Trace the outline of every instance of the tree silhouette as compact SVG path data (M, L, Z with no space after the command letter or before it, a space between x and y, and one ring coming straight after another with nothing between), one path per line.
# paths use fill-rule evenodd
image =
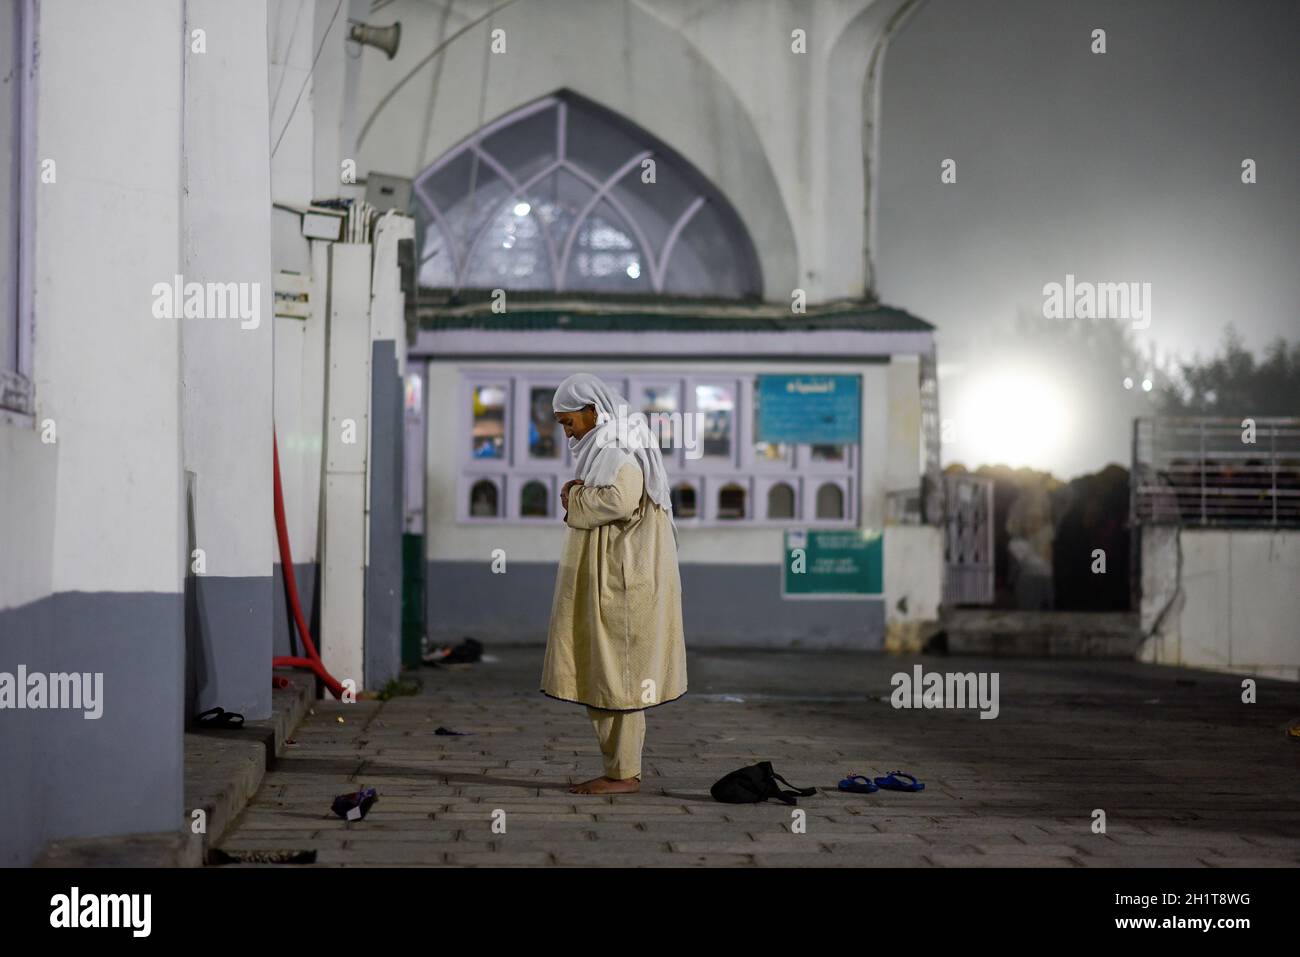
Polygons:
M1260 361L1245 348L1241 336L1230 324L1225 331L1220 352L1203 361L1198 355L1192 361L1177 363L1178 375L1160 389L1158 405L1162 413L1172 415L1244 416L1300 416L1300 344L1290 345L1280 336L1266 348Z

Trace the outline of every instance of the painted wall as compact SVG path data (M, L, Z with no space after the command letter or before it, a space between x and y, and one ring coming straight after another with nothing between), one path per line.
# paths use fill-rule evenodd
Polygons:
M555 563L566 531L559 521L535 525L458 521L460 450L466 434L461 418L461 374L475 370L552 372L560 378L574 371L571 363L447 363L429 362L426 497L427 606L430 635L451 641L466 633L498 641L544 640L555 576ZM909 595L910 616L937 617L942 552L937 530L886 529L886 601L784 601L779 597L783 539L782 526L694 527L679 525L679 560L682 568L684 613L693 640L708 646L838 647L879 648L883 639L886 603ZM892 363L818 364L816 372L862 375L863 435L857 509L861 528L882 527L886 492L919 485L919 394L915 357L896 357ZM795 367L753 362L644 362L604 363L627 374L691 375L790 371ZM492 551L504 548L509 566L505 576L491 574ZM916 435L891 423L915 423Z
M271 201L301 207L316 199L363 197L365 185L343 182L342 162L355 156L353 103L360 64L343 43L349 19L366 20L368 0L345 0L341 8L335 0L268 0L266 22L267 90L269 106ZM287 523L303 601L319 573L319 526L323 435L325 364L325 317L328 306L328 243L303 238L299 214L276 207L271 214L272 269L311 277L311 319L279 318L275 319L274 404ZM277 655L289 650L289 631L284 614L275 613L274 640ZM276 553L276 603L284 602Z
M184 547L179 324L152 316L152 286L179 272L183 43L179 6L134 0L108 5L49 0L39 5L40 68L36 104L37 155L56 160L57 181L36 185L35 306L35 425L0 420L0 672L103 672L103 716L87 721L79 711L0 710L0 766L14 800L0 820L0 865L26 865L51 838L179 829L182 819L183 598ZM40 441L51 426L56 442Z
M398 351L392 339L372 341L370 422L371 434L367 497L368 520L365 583L364 677L366 688L382 688L386 683L397 678L401 670L401 649L403 480L403 384L398 372Z
M344 43L350 20L366 21L370 8L366 0L313 0L266 0L266 12L271 165L274 198L278 201L303 205L314 199L363 194L364 187L345 187L341 180L341 161L355 155L354 90L360 68L353 45L351 57ZM371 50L367 55L382 58L383 54Z
M862 295L867 285L867 201L863 141L874 105L864 90L867 68L887 22L907 0L854 0L822 5L799 0L702 4L670 0L594 3L582 0L514 4L471 29L432 58L433 49L490 8L484 1L442 6L410 0L397 0L364 20L379 26L402 21L402 45L391 63L373 50L362 53L355 114L360 168L413 177L444 152L488 122L545 94L567 88L625 116L686 156L732 201L757 245L767 300L788 301L794 287L805 289L811 302ZM505 52L490 53L490 30L504 30ZM792 30L805 31L807 53L792 53Z
M939 608L942 598L943 556L943 529L937 526L919 525L892 525L885 528L884 552L887 616L888 622L936 622L939 617Z
M296 569L298 593L314 637L318 628L312 610L317 594L316 581L319 574L319 528L326 341L324 312L327 302L328 244L302 240L297 215L275 211L276 222L291 221L307 268L293 262L294 271L311 276L311 316L307 319L276 317L274 323L274 419L289 542ZM302 648L290 645L290 628L277 542L273 599L278 610L273 613L273 646L275 655L304 653ZM277 269L288 268L280 255L287 244L273 246L273 259Z
M1142 590L1140 620L1143 633L1150 635L1138 657L1146 661L1300 681L1300 590L1300 532L1293 530L1181 530L1166 526L1145 526L1142 530Z
M683 615L689 647L744 647L879 650L891 631L920 638L922 626L937 621L942 579L942 529L925 526L889 526L884 529L885 592L883 600L847 601L782 600L780 563L682 561ZM472 560L432 560L428 567L428 632L436 642L456 643L467 634L486 642L544 643L558 567L554 561L508 561L505 575L494 574L489 559ZM497 537L508 544L509 535Z
M683 618L688 649L729 647L879 650L885 633L884 601L876 599L845 601L782 600L780 596L780 565L704 563L681 563ZM490 561L430 561L427 573L427 634L437 643L455 643L470 635L486 643L535 644L545 643L557 572L556 562L509 561L506 574L493 574Z
M191 574L187 639L192 714L219 706L254 720L269 717L271 706L272 569L275 551L272 505L271 419L274 324L270 232L269 146L261 132L268 129L266 11L261 4L239 12L220 0L188 0L187 28L204 30L204 51L188 44L185 57L184 190L182 196L182 273L186 281L247 286L256 317L186 319L181 322L181 384L187 500L188 552L202 549L206 570Z
M80 711L0 711L0 763L21 802L0 824L0 863L27 864L49 839L178 830L184 822L182 733L187 713L218 704L253 719L269 716L272 620L271 425L273 341L265 7L196 0L180 5L134 0L106 6L51 0L40 4L36 122L37 154L56 162L56 180L35 186L35 421L0 421L4 492L0 513L0 672L103 672L102 717L87 721ZM236 284L253 310L246 316L161 314L157 287L180 275L183 283Z
M426 525L429 560L485 560L491 549L508 542L511 556L521 561L551 561L559 553L564 527L457 522L458 487L465 423L460 422L461 375L479 370L509 370L551 372L561 378L575 371L573 364L540 361L525 363L482 362L444 363L429 363L428 400L427 510ZM863 528L883 525L885 492L897 487L916 487L919 483L919 456L905 446L891 449L888 423L894 415L908 416L911 405L919 409L919 390L890 389L894 377L914 375L915 364L905 364L818 364L817 373L862 375L864 436L860 449L859 517ZM682 563L779 564L782 546L781 527L722 527L692 528L684 524L679 531ZM617 364L617 370L633 374L672 375L787 372L795 367L749 362L679 362L671 364L629 361ZM911 462L910 486L905 483L904 467Z
M342 41L352 10L346 5L333 17L338 4L329 0L271 0L267 5L267 95L269 117L271 201L302 207L317 199L360 195L364 188L341 183L344 87L350 66ZM315 638L320 617L313 614L319 571L319 525L325 377L325 317L328 304L328 244L303 238L300 215L287 209L271 209L271 255L273 272L287 271L311 278L310 319L277 317L274 321L274 413L288 532L295 563L299 594ZM275 556L273 648L276 655L302 651L290 643L290 628L278 551Z

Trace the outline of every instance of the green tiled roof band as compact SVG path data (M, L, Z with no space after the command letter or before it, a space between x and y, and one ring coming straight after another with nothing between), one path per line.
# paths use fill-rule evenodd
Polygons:
M423 315L420 328L434 331L473 330L545 331L554 330L613 332L649 332L664 331L685 333L725 331L748 332L868 331L887 332L928 332L934 330L932 325L901 310L883 307L868 311L818 315L814 314L781 316L695 316L623 313L608 315L565 312L515 311L499 314L455 315Z

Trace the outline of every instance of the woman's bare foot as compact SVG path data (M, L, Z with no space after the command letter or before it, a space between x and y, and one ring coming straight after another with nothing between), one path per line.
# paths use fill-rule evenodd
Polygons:
M572 785L569 789L570 793L583 794L631 793L639 791L640 780L635 777L624 779L613 779L606 777L599 777L581 783Z

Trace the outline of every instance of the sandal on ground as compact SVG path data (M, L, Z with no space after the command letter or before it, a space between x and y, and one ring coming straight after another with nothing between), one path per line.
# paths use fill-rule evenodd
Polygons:
M865 775L853 774L839 781L838 786L839 791L870 794L875 792L880 788Z
M195 726L206 728L238 729L242 727L245 720L242 714L226 711L218 706L197 715L194 719Z
M919 792L926 786L912 775L905 772L895 770L884 776L875 778L875 783L882 789L909 792Z

